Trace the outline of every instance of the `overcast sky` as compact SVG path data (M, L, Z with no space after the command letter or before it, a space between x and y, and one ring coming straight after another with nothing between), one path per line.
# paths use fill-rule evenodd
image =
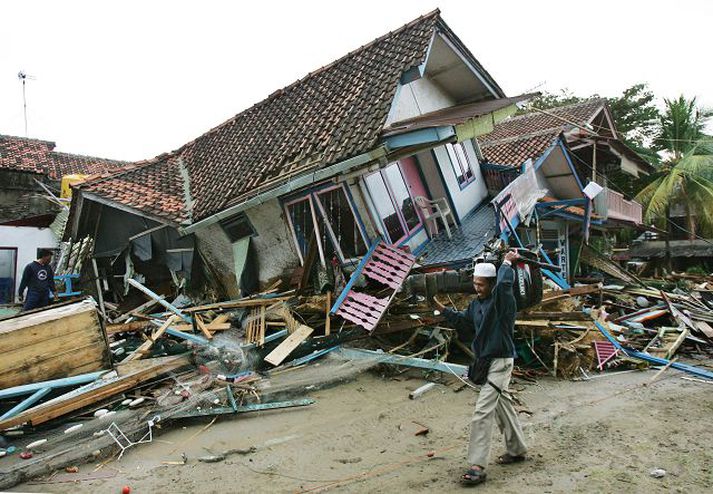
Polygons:
M295 80L367 42L435 8L510 96L535 88L554 91L565 87L580 95L598 94L611 97L637 82L646 81L659 97L697 96L702 104L713 106L713 65L711 61L713 1L601 1L592 2L443 0L275 1L54 1L5 0L0 9L0 134L24 135L21 85L16 75L21 69L35 79L27 81L29 136L54 141L60 151L128 160L145 159L178 147Z

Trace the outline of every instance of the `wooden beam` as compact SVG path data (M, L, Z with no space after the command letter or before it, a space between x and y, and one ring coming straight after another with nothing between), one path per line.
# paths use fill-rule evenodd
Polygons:
M79 393L71 392L52 401L27 410L14 417L0 421L0 431L28 422L35 426L101 401L114 395L121 393L158 376L189 364L190 360L187 355L152 359L152 365L145 369L128 375L85 390Z
M276 366L283 362L291 352L295 350L299 344L310 336L314 330L310 326L301 325L296 331L291 334L269 354L265 357L265 361L275 366Z
M194 317L194 321L196 324L199 330L202 332L206 339L211 340L213 337L212 333L207 329L206 325L199 314L195 314Z
M150 350L157 339L161 337L164 333L176 320L180 319L179 316L174 315L169 317L159 328L154 331L148 339L121 362L126 362L143 358Z

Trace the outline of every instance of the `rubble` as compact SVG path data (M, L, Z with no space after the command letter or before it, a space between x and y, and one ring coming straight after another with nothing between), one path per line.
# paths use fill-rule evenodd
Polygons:
M322 285L323 294L300 276L296 287L280 291L278 285L246 298L215 302L170 301L133 279L129 283L148 299L120 313L117 306L106 306L106 325L94 301L86 300L0 322L0 336L24 318L44 320L57 313L64 314L64 325L81 307L102 330L103 345L94 350L97 355L111 355L99 369L73 375L70 369L60 376L49 368L39 367L30 381L0 390L0 429L8 445L0 462L1 487L77 464L97 452L105 458L120 458L126 449L140 445L178 420L237 416L254 411L308 406L316 402L307 396L316 384L307 377L311 369L320 374L320 361L342 366L363 363L357 370L382 365L420 369L428 383L410 392L413 399L442 383L455 392L472 385L463 379L472 355L469 347L436 311L424 293L439 293L452 307L462 310L473 295L466 282L473 266L457 271L441 270L441 280L426 282L415 257L402 256L392 247L379 249L381 265L368 263L375 246L350 276L341 272L341 286ZM561 289L545 289L528 294L516 320L517 369L514 373L517 383L531 383L548 375L562 378L588 380L597 372L658 365L660 369L651 383L669 368L681 369L708 383L713 374L704 368L712 355L713 279L674 277L664 280L638 280L622 284L620 271L607 268L617 284L602 282ZM377 310L367 320L339 308L347 296L359 301L362 311L373 310L368 301L379 301ZM385 255L401 270L391 277L383 274ZM222 461L230 452L197 459L201 461ZM20 462L15 452L28 452L31 445L33 456ZM78 364L74 353L69 352L63 362ZM55 342L72 344L74 340L58 335Z

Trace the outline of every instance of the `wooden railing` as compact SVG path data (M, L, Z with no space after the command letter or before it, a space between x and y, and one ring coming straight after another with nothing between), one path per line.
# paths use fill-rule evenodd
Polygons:
M625 199L623 195L606 187L595 199L595 210L597 214L606 219L612 219L629 221L638 224L642 224L643 214L643 208L641 204L637 202Z

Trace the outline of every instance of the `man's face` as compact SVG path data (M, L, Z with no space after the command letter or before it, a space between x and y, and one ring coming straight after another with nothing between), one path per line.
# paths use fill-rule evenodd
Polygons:
M483 299L489 297L491 293L492 289L491 282L489 278L481 277L474 277L473 281L473 285L477 295L478 295L478 298Z
M51 262L52 256L51 254L41 258L40 260L43 265L47 265Z

